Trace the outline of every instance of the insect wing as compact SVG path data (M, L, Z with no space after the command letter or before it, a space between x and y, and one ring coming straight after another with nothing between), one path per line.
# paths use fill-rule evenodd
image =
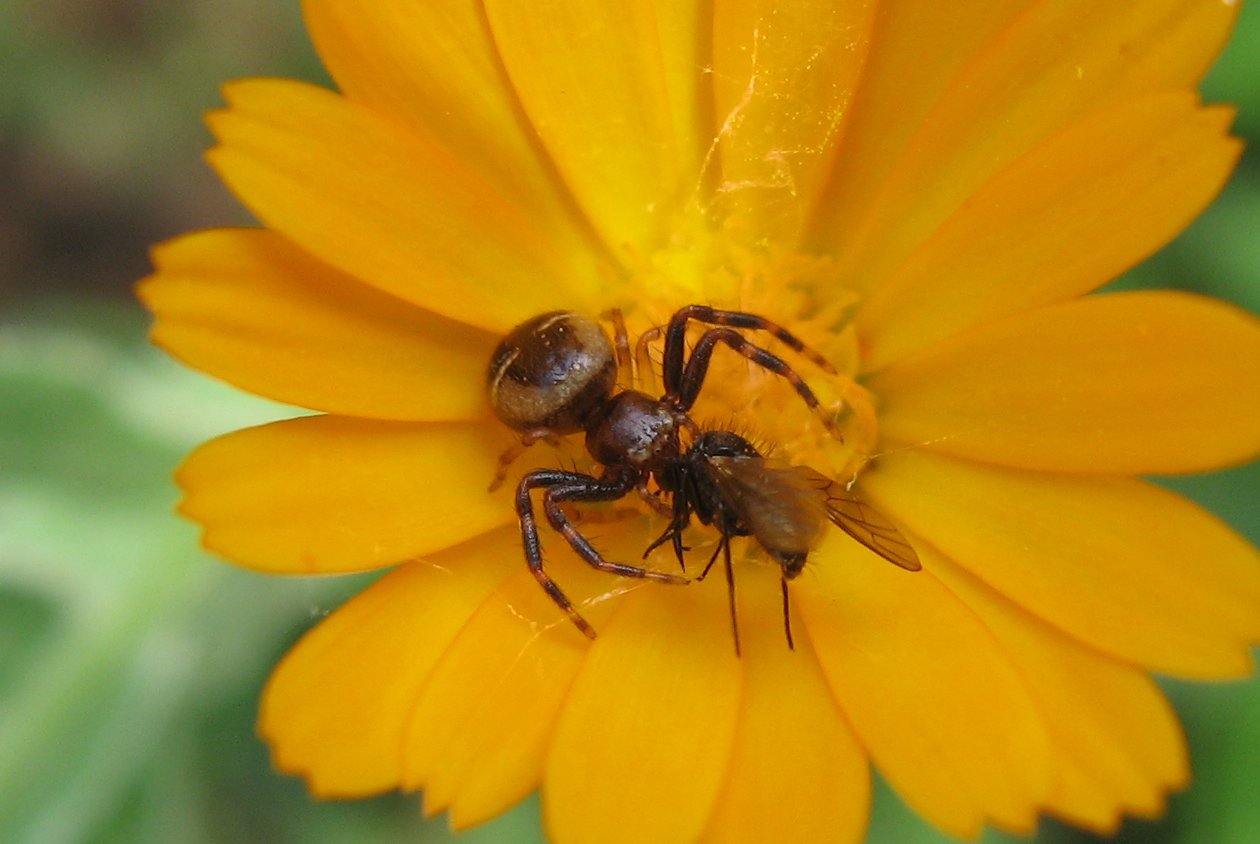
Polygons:
M922 566L916 552L897 527L871 506L851 495L838 484L831 484L828 492L827 509L830 520L851 537L872 551L903 569L918 571Z
M731 503L758 541L772 553L806 553L818 538L828 518L826 485L820 487L815 481L816 473L805 467L798 467L759 457L715 458L709 460L710 475L725 500Z

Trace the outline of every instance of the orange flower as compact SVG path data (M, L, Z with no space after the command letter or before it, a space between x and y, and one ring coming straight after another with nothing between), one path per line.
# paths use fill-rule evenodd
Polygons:
M1148 671L1202 679L1246 676L1260 631L1260 566L1255 549L1198 507L1135 476L1213 470L1260 452L1260 325L1231 306L1178 292L1088 294L1168 241L1220 190L1238 154L1227 108L1200 105L1193 88L1224 42L1237 9L1217 0L974 2L538 2L499 0L379 4L310 0L305 7L315 43L342 93L277 79L236 82L210 123L219 141L209 160L267 228L200 232L159 247L141 295L157 316L154 341L191 365L257 393L322 412L220 437L193 453L180 471L184 513L204 526L205 546L243 565L276 573L347 572L401 564L310 632L275 671L264 697L260 726L280 766L331 798L422 788L427 812L449 810L456 827L483 822L541 786L546 826L555 841L858 840L864 832L873 763L911 807L945 832L972 837L986 824L1026 833L1043 810L1096 830L1113 830L1123 812L1151 816L1188 776L1181 732ZM547 309L624 310L634 337L693 301L762 313L794 329L838 366L839 376L800 366L847 434L835 442L782 382L720 351L695 415L748 426L789 459L845 479L904 528L925 564L917 574L897 570L833 529L790 588L797 648L785 647L776 571L750 542L735 541L743 656L735 658L721 579L681 587L625 580L587 568L545 531L547 567L600 632L592 643L571 626L524 568L510 490L485 491L511 434L490 415L483 382L491 349L511 326ZM610 559L636 561L664 521L632 497L609 507L582 507L583 527ZM517 468L591 463L577 444L535 447ZM717 536L699 528L688 537L700 561ZM648 564L666 571L673 559L664 548Z

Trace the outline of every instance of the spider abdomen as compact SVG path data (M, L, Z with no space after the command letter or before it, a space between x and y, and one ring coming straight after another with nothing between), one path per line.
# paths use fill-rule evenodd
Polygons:
M512 429L523 432L545 429L553 434L562 435L583 431L591 414L607 401L615 386L617 367L612 345L598 323L589 317L573 312L556 311L539 315L519 325L506 335L492 355L487 375L490 402L497 416Z

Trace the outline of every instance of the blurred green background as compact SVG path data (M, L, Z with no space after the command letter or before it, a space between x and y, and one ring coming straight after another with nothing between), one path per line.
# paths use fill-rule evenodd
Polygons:
M198 552L195 529L174 516L170 470L193 445L212 435L290 413L184 369L145 344L146 318L129 294L132 283L147 272L149 244L190 229L249 221L199 158L210 142L199 115L218 104L221 81L250 74L324 78L303 33L295 3L242 0L0 0L0 842L308 842L452 840L442 819L422 821L414 797L316 804L298 781L273 774L253 726L257 697L268 670L297 636L363 584L359 579L276 579L240 571ZM1208 100L1239 103L1238 131L1252 146L1225 194L1184 236L1117 284L1195 289L1260 309L1260 7L1248 5L1231 46L1205 85ZM1127 823L1120 839L1135 842L1255 842L1260 836L1260 682L1214 685L1166 684L1186 724L1196 781L1160 823ZM1172 482L1260 542L1260 469L1253 467ZM882 784L877 788L871 842L939 842ZM467 842L531 842L539 837L536 800L457 840ZM1083 833L1047 821L1038 841L1091 842Z

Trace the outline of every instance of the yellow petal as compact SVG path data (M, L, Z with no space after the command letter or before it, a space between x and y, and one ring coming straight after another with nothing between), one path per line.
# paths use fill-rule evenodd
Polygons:
M187 364L258 394L320 411L383 419L439 420L477 418L485 415L484 370L497 338L415 307L366 286L305 254L270 230L209 230L173 240L154 249L155 274L142 282L137 293L157 318L151 335L154 342Z
M975 329L936 344L874 376L869 385L885 402L880 414L881 434L891 442L1005 465L1046 470L1126 474L1199 472L1247 460L1260 452L1260 321L1240 310L1212 299L1174 292L1145 292L1096 296L1042 308Z
M707 842L861 842L869 814L870 792L869 760L836 707L807 636L797 636L794 652L787 648L779 598L779 575L769 566L743 566L737 572L743 677L743 693L728 774L714 813L700 841Z
M1201 678L1243 676L1251 669L1248 646L1260 640L1260 554L1212 515L1172 493L1140 480L1036 473L1000 468L913 451L888 455L862 477L865 492L876 505L997 590L1053 626L1113 656L1163 672Z
M680 150L679 143L694 132L674 133L671 96L695 99L694 90L671 91L663 55L665 46L685 49L684 33L663 31L660 24L678 20L672 15L658 20L653 5L633 0L610 0L598 3L552 0L523 3L513 0L487 0L484 7L505 67L523 107L555 165L597 231L617 254L624 255L626 245L641 253L657 243L662 232L662 212L677 206L682 163L695 157ZM693 79L699 79L700 65L693 67Z
M203 545L245 566L276 572L344 572L387 566L449 546L516 519L507 489L492 495L486 491L495 471L496 451L504 442L497 425L473 423L393 423L332 416L317 416L288 420L231 433L204 444L189 456L176 476L185 493L180 511L204 527Z
M550 600L523 565L472 617L420 692L403 744L405 789L423 788L426 815L449 809L453 826L461 829L492 818L539 787L545 752L559 710L586 651L587 641L567 619L557 619L542 628L532 620L538 612L556 609L537 606ZM571 579L561 579L566 589L571 589Z
M1233 110L1197 108L1197 97L1187 91L1131 100L1083 121L1039 146L980 188L886 281L877 286L855 319L861 328L869 369L877 370L919 348L971 326L1089 291L1112 279L1168 241L1204 208L1224 183L1242 147L1240 142L1225 135Z
M857 223L911 137L954 78L978 51L1029 7L1035 0L991 0L943 3L938 0L886 0L878 4L871 38L876 47L868 54L835 162L811 232L817 251L833 252L840 236Z
M792 246L832 163L838 138L842 135L856 83L867 54L875 4L867 1L836 4L833 0L809 0L787 4L771 0L736 0L715 4L713 28L713 83L721 170L716 199L754 237Z
M847 282L869 290L983 183L1043 140L1091 113L1133 97L1192 87L1219 51L1237 14L1237 4L1199 0L1150 0L1140 3L1099 3L1094 0L1037 3L996 38L954 80L911 139L876 196L864 206L859 221L846 227L831 223L830 233L839 243Z
M341 92L354 101L400 120L418 135L428 138L495 187L538 228L539 235L563 253L598 250L585 240L570 201L542 156L507 84L479 3L472 0L448 0L418 3L361 3L344 0L306 0L303 5L305 18L318 53Z
M1051 754L1045 724L1015 667L987 628L927 570L908 572L888 564L838 531L830 531L794 587L793 598L836 700L880 772L907 803L941 830L958 837L976 837L986 820L1015 832L1029 833L1050 788Z
M723 585L715 578L703 584L641 589L627 594L594 643L562 710L548 759L543 796L545 822L550 838L560 844L575 842L692 842L699 836L726 773L739 708L740 670L734 653Z
M689 188L696 187L701 176L703 158L709 154L713 139L712 91L707 65L711 58L710 37L712 8L710 3L691 0L650 0L655 13L656 33L661 42L660 55L668 97L670 124L675 140L674 147L681 184Z
M449 809L452 824L460 829L492 818L538 787L557 715L590 644L541 587L521 561L518 572L506 580L469 621L434 670L418 696L404 742L404 788L423 788L426 814ZM595 628L602 631L621 592L638 589L667 590L677 587L644 583L598 571L576 557L564 542L545 533L546 570ZM630 522L581 527L610 559L635 560L644 547L642 518ZM520 559L519 539L509 554L514 561Z
M312 791L323 797L363 796L400 785L400 749L404 726L419 686L463 623L508 570L511 549L520 544L515 532L507 529L436 557L432 562L413 562L386 575L311 630L278 665L263 693L258 732L272 746L274 765L284 771L305 776Z
M972 608L999 639L1024 677L1051 732L1057 770L1048 808L1076 824L1112 833L1122 811L1150 817L1160 811L1166 791L1184 785L1189 775L1185 743L1174 713L1156 684L1144 673L1103 656L1067 638L1026 613L931 548L920 543L925 565Z
M524 211L511 205L497 187L473 173L440 146L406 131L398 124L320 88L286 80L252 80L230 84L224 89L231 107L207 118L220 144L208 156L230 189L263 221L318 258L381 289L455 319L500 332L549 307L584 307L594 284L589 272L556 254Z

